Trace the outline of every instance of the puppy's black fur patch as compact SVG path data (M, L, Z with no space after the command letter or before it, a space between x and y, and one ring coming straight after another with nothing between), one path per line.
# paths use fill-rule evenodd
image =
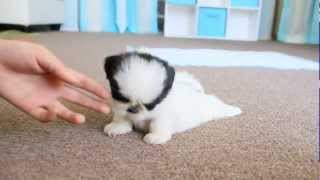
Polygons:
M124 58L123 59L122 55L113 55L115 56L106 57L105 60L104 68L106 73L106 77L109 81L111 90L112 97L117 100L121 102L128 103L129 101L129 99L122 94L121 95L120 88L117 82L114 78L114 75L118 72L122 62Z
M144 53L132 52L128 52L130 53L126 53L110 56L105 58L105 62L104 67L107 77L110 83L112 97L117 100L121 102L127 103L131 101L121 93L120 88L117 81L114 78L115 74L120 70L121 65L124 61L129 59L133 56L137 56L142 59L148 62L155 61L159 62L165 68L166 72L166 78L164 82L164 87L159 95L151 102L143 105L150 111L153 110L156 106L162 102L163 100L168 94L172 87L174 81L175 73L175 69L172 67L165 61L157 57L150 54Z

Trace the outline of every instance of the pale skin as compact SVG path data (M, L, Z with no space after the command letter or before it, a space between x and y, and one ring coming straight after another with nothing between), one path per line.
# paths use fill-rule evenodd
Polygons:
M110 110L106 103L106 99L111 95L100 85L85 75L65 66L57 57L46 48L38 44L27 42L11 40L4 40L0 39L0 96L21 110L25 112L41 122L49 122L58 119L62 119L72 123L79 124L85 122L85 115L71 110L61 103L62 99L72 102L94 110L101 113L109 113ZM80 88L83 92L78 91ZM88 92L91 96L87 96Z

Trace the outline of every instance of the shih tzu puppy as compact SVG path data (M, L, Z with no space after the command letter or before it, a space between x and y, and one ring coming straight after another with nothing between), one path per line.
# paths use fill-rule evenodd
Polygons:
M151 144L162 144L170 140L173 134L188 130L208 121L239 115L242 111L237 107L226 104L213 95L206 94L201 84L192 75L185 72L178 72L165 61L149 54L136 52L130 52L112 56L106 58L104 67L111 90L112 97L113 121L105 126L104 131L108 136L114 136L131 132L134 128L145 132L144 141Z

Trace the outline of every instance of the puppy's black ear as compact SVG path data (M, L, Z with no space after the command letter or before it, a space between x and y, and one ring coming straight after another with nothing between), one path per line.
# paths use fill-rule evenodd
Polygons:
M165 82L165 84L167 87L168 85L170 90L172 86L175 78L175 70L172 66L168 65L166 69L167 71L167 78Z
M108 79L112 78L117 71L118 71L120 66L123 59L122 55L112 55L114 56L109 56L105 58L104 67L104 69L106 73L107 79Z
M122 102L127 103L129 102L129 99L125 97L125 96L121 94L119 85L114 77L116 73L120 70L121 66L121 64L125 58L125 55L121 54L117 55L111 56L105 58L105 60L104 69L106 73L106 77L109 81L109 85L110 85L112 97L117 100Z
M166 70L166 74L167 76L163 83L164 88L163 89L160 95L152 102L148 104L144 104L146 108L150 111L154 109L156 106L156 105L161 103L166 96L167 96L173 85L175 77L175 69L166 62L161 60L160 62L162 62Z

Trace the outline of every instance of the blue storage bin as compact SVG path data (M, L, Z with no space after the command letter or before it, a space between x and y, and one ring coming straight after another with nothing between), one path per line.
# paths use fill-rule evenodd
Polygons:
M158 0L148 0L148 2L137 0L127 0L127 32L134 33L157 33L158 31ZM150 23L145 23L148 22Z
M227 9L223 8L199 7L198 22L198 30L197 34L200 36L225 37L226 31L226 23L227 13Z
M259 5L259 0L231 0L231 6L236 7L258 7Z
M79 21L79 17L78 0L65 0L64 3L64 22L62 28L61 26L61 30L66 31L79 31L78 25Z
M116 9L115 1L117 0L110 0L106 1L104 0L100 0L102 5L101 7L93 7L88 4L93 3L89 0L79 0L79 6L80 10L79 15L79 21L80 31L86 32L89 31L98 31L113 32L117 32L116 19ZM98 29L96 28L99 27Z
M181 5L196 5L196 0L166 0L166 1L168 4Z

